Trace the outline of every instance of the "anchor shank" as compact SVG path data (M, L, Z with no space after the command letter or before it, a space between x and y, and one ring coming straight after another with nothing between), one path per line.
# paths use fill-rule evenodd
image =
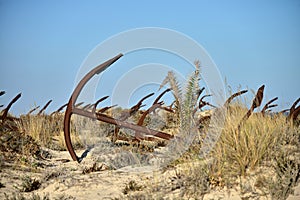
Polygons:
M73 113L87 117L92 118L90 119L95 119L108 123L120 126L121 127L130 129L136 131L144 133L148 135L151 135L168 140L172 139L173 137L174 136L163 132L154 130L143 126L141 126L127 122L116 119L115 119L104 114L98 113L94 114L88 111L76 108L74 108L73 111Z

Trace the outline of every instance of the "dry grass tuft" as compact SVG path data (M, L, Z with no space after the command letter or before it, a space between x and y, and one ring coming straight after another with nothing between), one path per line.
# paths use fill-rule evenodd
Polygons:
M19 131L22 132L31 137L41 146L55 150L65 150L66 148L64 139L63 128L63 123L64 115L59 113L53 115L27 115L21 116L21 120L18 124ZM74 130L72 130L73 135L72 138L74 142L74 145L78 147L82 146Z
M279 143L283 133L290 134L287 130L288 127L285 120L285 117L281 115L273 116L266 116L264 117L260 114L254 114L238 129L237 127L243 113L245 113L245 109L241 106L232 106L229 111L222 134L214 150L213 157L215 157L216 171L217 173L232 177L243 176L247 175L247 170L253 170L265 161L270 161Z
M28 176L24 176L22 179L22 183L19 185L18 190L21 192L29 192L39 189L41 185L41 182L39 180L32 178Z
M123 192L125 195L129 193L129 192L136 191L140 191L145 187L141 185L140 185L133 180L132 180L128 182L123 190Z

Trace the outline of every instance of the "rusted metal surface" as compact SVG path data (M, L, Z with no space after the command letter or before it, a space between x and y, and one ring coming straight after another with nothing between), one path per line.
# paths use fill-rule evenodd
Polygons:
M94 114L96 111L96 109L99 103L103 101L109 97L110 96L105 96L99 99L99 100L94 103L92 111Z
M153 93L151 93L147 95L140 100L137 104L133 106L127 111L122 112L121 116L118 119L122 121L124 121L136 113L140 108L144 106L143 104L142 106L143 101L148 98L152 96L153 95L155 94Z
M137 125L142 126L143 126L144 121L147 115L152 112L155 112L156 109L161 108L164 103L161 101L160 103L159 101L162 97L165 94L170 91L172 90L168 88L169 89L167 89L160 94L155 100L150 108L145 111L140 118L137 124ZM141 132L136 131L135 134L135 139L139 141L143 139L148 139L145 136L140 133Z
M199 119L196 123L198 123L195 125L199 126L203 124L206 124L210 121L211 117L210 115L206 115L208 116L204 116Z
M173 107L176 102L177 101L173 101L168 107L169 110L173 110L174 112Z
M142 104L144 100L145 100L150 97L154 95L154 93L151 93L147 95L140 100L137 104L130 108L129 113L129 117L127 113L128 112L124 112L124 115L123 116L121 115L120 119L123 120L123 118L127 118L126 119L131 116L135 114L141 107L146 106Z
M68 104L67 103L65 104L60 107L55 111L50 114L52 115L56 114L62 111Z
M127 122L125 120L136 113L140 108L144 106L143 103L144 100L155 94L151 93L142 98L137 104L132 107L127 111L122 113L120 117L116 119L103 113L114 106L105 107L96 112L96 108L99 103L109 97L107 96L100 99L95 103L91 105L80 108L74 105L81 91L85 85L93 76L102 72L112 64L122 57L122 53L103 63L96 67L84 76L76 87L71 96L66 109L64 120L64 135L67 148L73 160L79 162L82 160L77 156L73 147L70 135L70 129L71 115L75 114L87 117L91 119L95 119L100 121L115 125L116 126L115 131L113 137L120 138L124 140L128 140L128 138L121 138L124 136L118 136L117 134L120 128L125 128L133 130L137 132L147 134L145 135L153 136L168 140L172 139L174 137L172 135L159 131L148 128L140 125ZM167 89L155 100L155 105L148 110L153 112L155 106L162 104L162 102L158 102L161 97L167 92L171 90ZM92 111L88 110L92 107Z
M253 113L254 109L260 106L262 102L263 98L263 94L265 86L266 85L262 85L257 91L255 98L253 100L252 104L250 108L244 116L240 122L238 126L238 129L240 129L241 124L247 120L251 115Z
M289 109L285 109L283 110L282 110L278 113L284 114L289 111L291 110Z
M261 105L263 98L263 96L265 85L262 85L258 90L254 99L252 103L251 109L253 110Z
M148 128L124 121L119 120L101 113L96 113L96 115L88 111L76 108L74 108L73 111L73 113L93 119L95 119L111 124L137 131L150 135L151 135L162 138L168 140L172 138L173 138L173 136L169 134L159 131Z
M32 114L33 112L40 108L40 106L36 106L36 107L30 110L27 114L28 115Z
M172 91L171 90L169 87L168 89L164 90L154 101L152 105L159 104L159 102L158 102L162 97L164 95L168 92ZM166 107L161 106L164 104L162 103L160 107L160 108L165 110L169 112L174 112L174 111ZM155 109L152 111L150 112L154 112L154 114L156 109Z
M300 106L299 106L297 107L296 107L294 111L292 117L291 115L291 119L293 122L296 121L298 116L300 112Z
M151 107L144 111L136 124L126 121L130 117L137 113L143 106L143 101L154 95L154 93L150 93L137 102L138 103L127 110L122 112L120 116L116 118L109 116L106 111L116 106L117 105L102 107L104 108L97 109L98 104L108 98L107 96L101 98L94 103L83 106L76 104L76 102L81 91L88 81L94 76L102 72L124 55L120 54L113 58L99 65L86 74L81 80L74 90L70 98L65 112L64 123L64 135L67 148L71 156L74 161L80 162L82 160L77 156L73 147L70 135L70 126L72 114L83 116L95 120L115 125L114 131L112 135L112 142L116 142L116 140L132 141L149 140L154 140L158 138L166 140L170 140L176 136L157 130L152 129L144 126L144 121L147 115L158 109L163 109L170 112L175 112L173 108L175 101L168 107L163 106L164 102L160 100L163 95L172 90L167 89L160 94L154 101ZM264 85L262 85L257 91L251 106L238 125L238 131L242 123L248 119L255 109L261 105L263 99ZM210 106L214 108L217 107L203 99L212 95L205 95L200 98L198 108L196 108L201 110L204 106ZM299 98L290 109L291 118L293 119L299 115L299 107L295 107L300 100ZM235 97L239 96L247 92L247 90L243 90L230 96L223 105L227 107ZM120 128L130 129L136 132L134 136L119 135ZM264 113L269 109L276 106L272 104L278 98L276 97L268 102L264 107L261 112ZM199 125L208 121L209 121L211 116L205 116L198 120ZM201 88L196 95L198 99L204 90L204 88Z
M144 121L146 117L149 113L154 112L156 109L161 107L163 103L164 102L161 102L157 103L153 105L148 109L144 112L143 113L143 114L139 120L137 124L137 125L142 126L143 126ZM142 135L139 131L136 131L135 134L135 138L138 142L139 141L146 138L144 137L146 136Z
M287 118L288 120L292 120L294 118L295 112L297 108L296 107L299 102L300 102L300 98L298 98L292 105L289 111L289 114Z
M144 112L143 113L139 120L137 124L138 125L142 126L147 115L159 108L163 105L163 102L158 102L160 103L156 103L154 104L148 109Z
M67 103L63 105L56 110L56 113L58 113L64 109L68 104Z
M266 111L271 108L278 106L277 104L271 104L275 101L278 100L278 97L276 97L272 99L266 103L261 112L264 117Z
M237 92L232 95L225 101L224 106L224 107L228 107L232 100L237 97L249 91L247 90L244 90Z
M3 123L7 118L8 112L12 105L21 97L21 93L20 93L14 97L10 102L7 107L3 110L3 113L1 117Z
M70 135L70 128L71 116L74 112L74 109L80 110L79 109L75 107L75 103L81 91L86 84L93 76L102 72L112 64L124 55L120 54L113 58L99 65L93 69L83 77L76 87L71 96L65 113L64 122L64 135L67 148L73 160L76 161L80 162L79 158L76 154L73 147ZM89 112L82 110L79 111L85 112L83 114L87 113L90 118L97 118L97 116L95 113ZM82 115L85 116L87 115Z
M75 107L79 107L84 104L84 102L80 102L76 104L75 103ZM67 105L68 105L68 104L67 103Z
M160 94L155 100L153 103L153 105L157 104L158 102L162 97L164 95L168 92L169 92L172 90L169 88L167 89Z
M300 98L298 98L293 104L289 110L289 115L287 116L287 120L290 121L291 125L293 126L295 123L300 112L300 105L297 107L296 107L299 102L300 102ZM299 121L298 122L299 124Z
M169 107L162 106L160 107L163 111L164 110L168 112L175 113L174 109L173 109Z
M49 100L45 105L39 112L37 115L39 115L43 114L44 110L45 111L52 101L53 100Z
M233 94L227 99L223 105L223 107L228 108L233 99L249 91L247 90L243 90L238 92L237 92ZM209 115L201 117L197 121L197 126L200 126L202 124L208 124L211 118L211 116ZM201 108L207 105L211 106L212 107L216 108L217 107L210 104L207 102L203 101L204 98L212 95L205 95L200 99L199 104L199 108Z
M214 108L215 108L217 107L213 105L206 101L204 101L204 98L212 96L211 94L207 94L209 95L205 95L202 97L200 99L198 107L200 110L205 106L210 106Z
M201 87L203 88L199 89L199 91L198 91L196 99L198 100L202 93L205 89L205 87Z
M6 123L6 121L20 121L20 119L16 117L10 116L8 116L8 112L12 105L21 97L21 93L20 93L12 99L6 108L1 111L2 115L1 117L0 115L1 125L2 127L2 125L11 130L17 131L18 130L18 126L14 123ZM0 97L1 96L5 94L5 91L1 91L0 93ZM0 105L0 107L4 107L4 105Z
M84 108L81 109L88 110L90 108L91 104L88 104L82 107ZM93 106L93 105L92 104L92 106Z
M107 106L98 110L97 113L103 113L112 108L116 107L117 105L118 104L111 106Z
M151 93L149 94L144 97L135 105L130 108L129 111L125 111L121 113L121 115L118 119L118 120L123 121L127 120L130 116L134 115L142 106L143 108L142 102L143 104L143 101L150 97L154 95L154 93ZM120 129L120 126L116 126L114 130L114 132L112 138L112 142L115 143L118 138L119 133Z

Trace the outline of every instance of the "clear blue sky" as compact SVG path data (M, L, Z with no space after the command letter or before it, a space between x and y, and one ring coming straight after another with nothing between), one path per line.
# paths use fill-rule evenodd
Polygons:
M295 0L249 1L183 1L120 1L34 1L0 0L0 90L6 90L6 95L0 97L0 104L7 104L17 93L22 92L22 97L13 107L12 111L16 114L25 113L35 105L43 105L50 99L54 99L48 111L56 110L62 104L67 102L73 89L76 75L80 66L88 54L94 47L108 38L120 32L135 28L150 27L161 27L175 30L185 34L194 39L206 49L218 67L222 76L235 91L240 87L256 89L263 84L267 85L265 91L268 99L278 96L280 108L286 108L300 96L299 88L300 84L300 1Z

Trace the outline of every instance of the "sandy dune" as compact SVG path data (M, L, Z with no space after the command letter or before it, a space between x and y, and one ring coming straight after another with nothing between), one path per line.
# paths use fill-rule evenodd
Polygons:
M71 160L68 152L64 151L56 151L48 150L52 156L51 159L47 159L40 161L36 169L24 166L6 165L1 171L1 183L6 187L0 188L0 199L5 199L4 193L11 195L18 192L18 189L22 183L21 178L27 176L40 180L41 184L40 189L27 193L23 192L23 196L29 196L34 193L41 196L48 194L51 199L55 199L66 198L82 200L91 199L124 199L129 196L124 194L124 189L129 182L133 181L142 187L141 191L134 192L130 192L130 195L140 193L149 198L154 199L161 197L164 199L181 199L179 189L169 189L163 186L156 193L148 194L149 188L155 187L159 188L162 182L167 185L175 174L183 166L178 166L177 169L171 168L165 171L155 169L151 166L137 167L128 166L117 169L112 169L104 163L99 163L95 162L95 158L92 154L87 156L80 164ZM242 198L237 189L216 189L205 195L203 199L207 200L220 199L232 199L237 200ZM297 186L294 195L290 195L289 200L293 200L300 199L300 186ZM88 172L93 166L98 169L93 172ZM258 199L270 199L269 195ZM257 199L257 197L248 196L248 199Z

